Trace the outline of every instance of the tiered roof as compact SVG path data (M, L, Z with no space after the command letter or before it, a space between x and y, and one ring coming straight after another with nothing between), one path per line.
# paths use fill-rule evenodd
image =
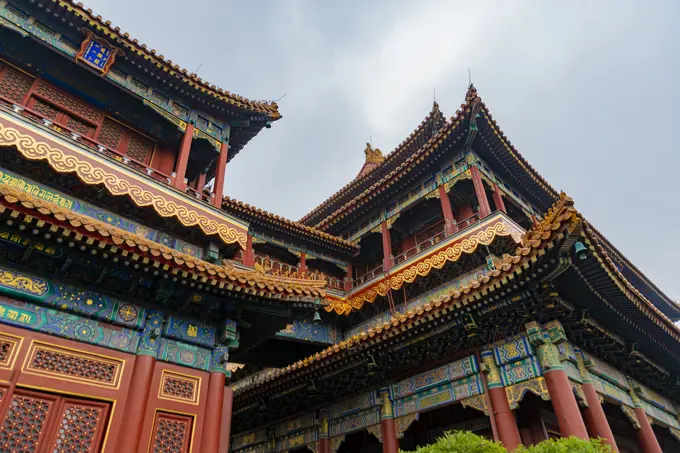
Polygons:
M252 223L256 223L270 228L276 231L284 232L309 240L319 243L327 247L330 246L352 256L360 247L344 239L298 222L293 221L240 201L227 197L223 197L222 209L235 216Z
M381 160L374 152L367 155L367 160L356 178L302 218L299 222L309 225L313 225L322 228L322 220L339 208L349 199L358 195L384 176L404 163L410 156L427 143L448 123L435 101L431 110L418 127L396 148ZM374 149L369 144L367 149Z
M294 381L327 372L332 367L337 367L337 361L362 356L367 350L379 347L380 343L389 340L393 345L399 338L408 336L412 330L425 331L441 323L442 316L452 313L460 313L486 299L491 300L525 279L523 274L551 251L562 246L567 237L583 237L593 257L588 260L588 265L577 264L575 274L582 274L587 282L595 282L591 290L607 291L613 309L635 321L631 334L655 344L676 360L680 359L680 329L636 289L619 271L600 242L597 234L583 217L573 206L573 201L563 193L554 206L540 223L535 224L525 235L520 246L513 255L505 255L497 268L488 275L479 277L461 289L451 291L437 300L395 316L388 322L360 333L290 366L259 375L245 385L235 385L236 392L244 403L257 395L280 391Z

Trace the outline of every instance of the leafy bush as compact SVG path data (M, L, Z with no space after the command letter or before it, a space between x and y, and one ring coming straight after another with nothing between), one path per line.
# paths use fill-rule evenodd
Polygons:
M568 437L570 438L550 439L542 442L534 446L528 447L519 447L514 453L609 453L612 451L610 446L599 439L584 440L576 437Z
M507 450L503 447L501 443L491 441L483 437L467 431L456 431L454 432L448 432L434 443L417 449L415 453L496 453L507 453Z
M493 442L481 436L465 431L447 432L433 444L418 448L415 453L508 453L507 449L499 442ZM521 446L512 453L612 453L611 447L599 439L584 440L576 437L551 439L530 447Z

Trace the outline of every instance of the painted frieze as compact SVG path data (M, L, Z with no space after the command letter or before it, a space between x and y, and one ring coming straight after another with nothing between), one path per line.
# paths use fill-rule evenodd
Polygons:
M258 444L266 442L267 438L266 429L262 428L251 432L240 434L234 436L231 442L233 450L239 450L243 448L251 445Z
M202 258L204 253L200 247L193 245L160 231L158 231L105 210L83 201L66 195L56 190L28 179L0 167L0 184L10 186L30 194L33 196L94 219L101 221L160 244L198 258Z
M276 431L277 437L282 437L292 433L300 431L309 428L313 427L316 423L316 417L314 412L309 412L311 413L304 414L298 417L279 423L276 427Z
M329 437L335 437L344 434L348 434L373 425L380 423L380 414L379 409L374 407L370 409L355 413L348 416L333 420L329 424Z
M277 337L287 338L312 342L322 344L335 344L339 342L343 339L341 330L337 326L330 324L317 324L304 320L297 320L292 323L287 325L285 329L276 334Z
M318 440L318 433L316 429L307 429L307 430L279 438L277 444L277 451L282 452L286 452L301 447L316 443Z
M216 335L216 328L174 316L168 316L164 329L164 336L168 338L174 339L188 343L211 348L215 345Z
M398 400L394 402L395 412L395 416L399 417L416 412L420 412L444 405L463 400L483 393L483 385L479 374L475 374L461 379L434 387Z
M197 346L166 338L161 338L160 347L158 358L159 360L205 371L209 371L211 363L211 350Z
M541 376L542 376L542 372L541 367L536 357L531 356L503 365L500 369L503 386L508 386Z
M494 357L497 365L501 366L534 355L534 350L527 337L523 335L498 345L493 348Z
M457 380L479 372L479 366L476 358L473 354L468 357L417 375L394 384L391 388L394 399L400 399L419 392L436 385Z
M330 406L328 410L328 417L332 420L373 407L377 406L375 392L371 391L372 392L363 393L349 398Z
M130 353L136 353L139 340L138 332L123 328L114 329L97 321L84 318L73 314L61 312L25 302L20 302L0 295L0 322L60 337Z

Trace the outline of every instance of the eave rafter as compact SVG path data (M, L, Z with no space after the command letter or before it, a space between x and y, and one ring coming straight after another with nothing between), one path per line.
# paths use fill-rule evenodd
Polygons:
M584 238L592 242L593 237L584 224L583 218L573 207L573 202L563 194L560 199L540 223L536 224L524 237L521 245L514 256L505 256L499 268L490 275L478 279L476 284L442 297L436 301L392 318L391 321L350 338L308 358L283 369L273 371L247 385L238 387L235 407L241 409L254 399L261 398L268 394L281 394L294 383L308 380L329 373L349 360L355 360L367 354L382 354L397 346L403 351L416 346L414 340L407 339L418 332L421 341L425 338L433 338L445 332L467 332L472 329L479 333L495 330L493 326L479 326L473 318L464 322L459 317L470 308L482 309L485 304L495 301L505 303L505 308L485 309L484 313L490 316L524 300L533 303L541 299L540 293L533 297L524 295L531 285L526 286L549 261L556 268L541 279L547 282L557 279L569 266L562 266L563 259L557 259L565 246L568 250L572 241L564 241L572 236ZM661 313L640 295L631 291L631 285L619 276L615 276L627 291L623 294L636 306L640 308L652 324L663 328L676 345L680 344L680 331ZM551 307L559 312L545 314L562 319L567 325L574 316L574 309L557 301L549 304L540 303L534 309L532 316L540 316L541 307ZM641 368L630 368L636 374L653 372L655 365L653 361L639 359L645 355L636 347L625 352L629 358L633 356L637 363L647 363ZM662 386L665 392L677 396L680 392L665 381ZM518 295L505 302L504 298L518 291ZM597 263L601 268L610 266L605 261ZM677 361L678 355L672 352L671 356Z
M273 276L256 271L237 268L233 263L227 262L221 265L216 265L178 251L106 223L58 206L10 186L0 186L0 211L8 209L25 216L23 220L29 223L35 222L41 226L48 224L62 229L63 235L81 239L92 249L128 255L135 261L139 260L150 267L197 281L207 286L277 299L302 300L317 302L325 296L325 281L301 279Z

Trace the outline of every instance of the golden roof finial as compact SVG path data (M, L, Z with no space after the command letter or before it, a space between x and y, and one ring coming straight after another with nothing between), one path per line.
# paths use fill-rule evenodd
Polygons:
M368 142L364 151L366 158L366 163L376 163L380 164L386 159L379 148L375 148Z

